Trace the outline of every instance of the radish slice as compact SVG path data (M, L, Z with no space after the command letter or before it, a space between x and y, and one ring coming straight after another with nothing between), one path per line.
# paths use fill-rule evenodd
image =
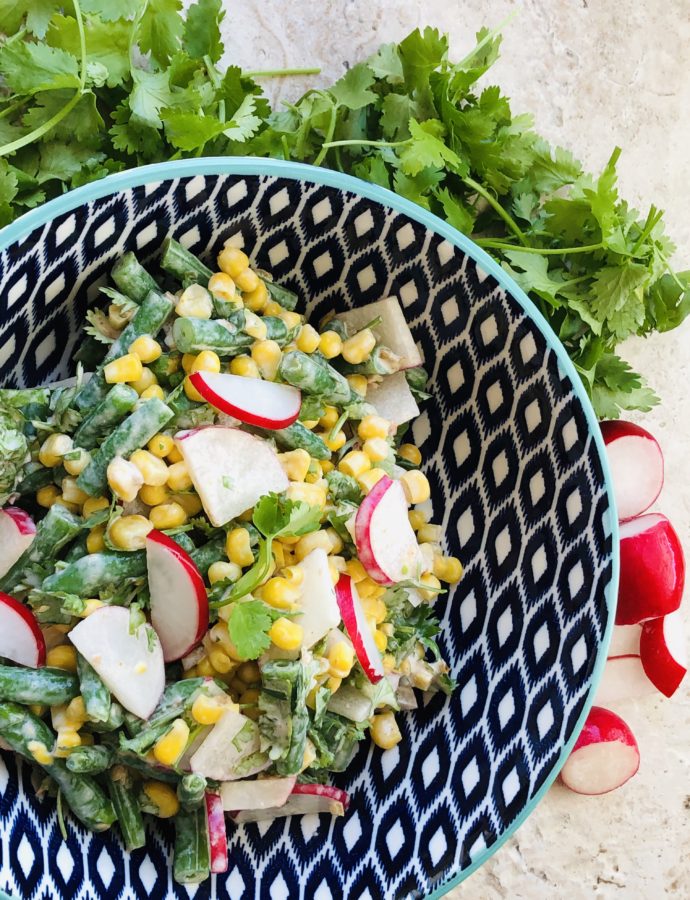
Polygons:
M106 686L123 707L142 719L147 719L154 710L163 692L165 684L165 672L162 648L157 634L149 624L142 624L134 632L130 631L130 611L124 607L106 606L97 610L78 624L69 632L68 637L78 651L96 671Z
M400 357L399 368L404 369L423 365L423 360L410 329L397 297L390 297L385 299L364 305L337 315L338 319L345 322L353 333L360 330L376 319L381 319L380 323L371 328L378 342Z
M296 784L296 776L284 777L269 777L258 780L242 780L231 782L225 782L220 785L220 795L223 807L226 811L255 810L281 807L286 802Z
M36 668L45 664L46 650L44 637L33 613L25 606L9 595L0 592L0 656L27 667Z
M197 567L189 555L167 535L154 529L147 535L146 544L148 579L151 601L151 622L161 641L165 663L181 659L200 641L208 625L209 614L207 594L203 579Z
M626 421L608 421L600 423L613 480L614 493L619 519L626 520L642 513L651 506L660 494L664 479L664 461L660 446L652 435L642 427Z
M299 603L300 614L296 620L303 629L303 646L307 648L311 647L332 629L340 625L341 615L330 573L327 553L321 548L316 548L302 559L300 566L304 575L301 587L301 595Z
M224 811L221 799L218 794L208 792L204 795L207 815L210 858L210 870L212 874L218 874L225 873L228 868L228 853L227 836Z
M32 543L36 532L36 526L30 515L20 508L16 507L7 507L0 511L0 578L4 576L19 559Z
M683 551L679 538L668 519L663 515L655 513L641 516L623 523L620 528L620 575L616 621L616 625L629 625L660 617L678 609L683 593L685 574L685 565Z
M587 795L604 794L621 786L636 774L639 768L640 758L638 745L629 727L619 716L607 709L593 706L571 754L560 773L563 784L576 793Z
M614 626L611 641L608 652L608 658L619 656L634 655L640 656L640 645L641 625L624 625L622 626Z
M669 698L676 692L687 671L687 662L685 646L685 637L682 616L679 610L661 618L646 622L642 627L640 642L640 653L641 663L647 676L660 692Z
M354 647L358 659L369 681L373 683L380 681L384 674L384 670L382 658L366 619L356 587L349 575L342 573L336 585L336 595L343 622Z
M420 413L419 408L410 389L404 372L398 372L388 376L384 377L380 383L370 385L367 391L366 401L374 406L379 415L398 426L408 421L416 419Z
M596 703L602 705L609 705L625 700L636 699L654 692L654 686L645 674L640 657L635 655L627 655L607 659L603 675L598 687L596 695Z
M360 560L370 577L379 584L389 585L405 580L415 580L421 573L421 558L416 536L408 518L408 507L402 485L385 475L374 486L361 503L355 518L355 540Z
M241 811L237 811L231 814L232 820L237 824L261 821L268 821L278 818L292 815L319 814L323 813L338 816L343 816L349 805L349 797L346 792L333 786L316 784L296 784L286 803L278 807Z
M197 372L190 375L190 381L206 401L223 413L234 417L247 424L269 429L282 429L295 422L298 418L301 406L301 392L293 386L263 380L232 375L203 372Z

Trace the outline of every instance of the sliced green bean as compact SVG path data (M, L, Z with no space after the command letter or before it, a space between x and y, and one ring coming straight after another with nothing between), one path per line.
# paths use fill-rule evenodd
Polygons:
M295 449L305 449L313 458L321 460L331 459L331 452L320 436L306 428L301 422L297 421L286 428L272 431L266 436L271 436L282 449L290 450Z
M237 355L253 343L254 338L242 331L229 320L225 319L206 319L186 317L180 317L175 320L173 327L173 339L178 350L184 353L198 353L205 350L211 350L224 357Z
M76 773L93 775L103 773L111 767L114 757L114 752L112 748L101 745L84 745L73 748L66 760L67 769Z
M86 545L88 534L82 534L73 543L65 555L64 560L65 562L70 563L74 562L88 554L88 550Z
M194 255L173 238L168 237L164 242L160 267L184 284L197 283L206 287L213 272Z
M34 704L60 705L67 703L79 694L79 682L76 676L62 669L50 667L43 667L35 669L25 667L0 665L0 699L29 705Z
M182 884L198 884L205 880L210 873L208 826L205 805L194 809L180 811L175 818L174 873L174 880Z
M54 504L48 511L45 517L38 523L35 537L32 543L12 567L0 580L0 591L11 593L22 581L27 569L36 564L45 565L47 560L55 559L60 550L78 534L82 525L82 519L76 516L60 504Z
M118 750L115 757L116 761L123 764L136 771L147 778L177 785L179 779L179 775L174 769L157 764L151 764L141 757L131 752Z
M207 787L207 780L203 775L195 773L189 773L182 777L177 786L177 793L181 806L187 809L192 809L198 807L203 803L205 794Z
M124 720L124 711L121 705L115 701L112 701L107 721L103 722L90 721L86 723L85 727L88 731L108 736L122 727Z
M105 722L109 720L112 699L109 691L97 673L81 654L77 654L77 668L80 685L80 692L83 698L87 714L91 721Z
M294 311L299 301L297 294L285 287L277 284L271 280L264 279L264 283L272 300L280 304L285 310Z
M49 484L54 483L55 473L53 469L48 469L37 462L31 469L27 466L26 474L16 487L16 491L21 495L35 494L39 489Z
M146 722L141 721L141 729L139 733L128 739L121 737L120 746L121 750L142 754L146 753L168 729L173 720L183 714L191 703L195 694L204 682L204 678L191 678L169 684L166 688L160 701L153 713Z
M139 399L137 392L127 384L115 384L109 390L101 402L93 411L84 418L74 434L74 442L76 446L89 450L97 446L127 414L131 412Z
M213 563L219 560L223 557L225 548L225 535L223 534L215 537L189 554L204 578L207 576L208 570Z
M326 402L338 405L349 402L351 395L351 387L344 376L324 360L314 356L296 350L283 354L280 364L279 371L282 379L308 393L316 394L323 398Z
M112 279L123 294L138 303L142 303L149 292L160 290L155 280L139 262L133 252L128 251L115 264L111 272Z
M127 768L122 765L116 765L109 774L108 784L111 800L117 816L125 847L129 851L143 847L146 842L145 828L142 814L138 802L133 778Z
M102 589L119 585L124 579L140 577L146 574L146 556L144 551L121 552L115 551L104 551L87 555L44 579L42 591L70 593L82 597L91 597L97 595Z
M378 344L371 353L369 357L366 361L356 364L351 364L344 361L340 364L340 368L347 374L380 375L388 375L396 373L400 368L400 358L388 348Z

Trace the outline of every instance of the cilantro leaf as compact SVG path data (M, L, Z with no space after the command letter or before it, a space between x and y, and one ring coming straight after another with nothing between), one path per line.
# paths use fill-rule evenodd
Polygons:
M467 167L457 154L442 140L445 130L443 124L439 120L431 119L421 123L411 118L409 125L411 140L402 151L400 155L401 168L404 173L413 177L427 168L436 168L441 169L446 162L452 170L462 174L467 174Z
M225 136L234 141L243 142L255 134L262 122L261 118L255 114L257 102L253 95L247 95L233 114L231 122L225 127L223 132Z
M612 333L621 340L634 333L642 326L645 317L644 288L650 276L646 266L629 262L621 266L606 266L596 273L593 283L591 305L597 318L605 322Z
M268 633L273 621L281 615L281 611L275 610L258 600L254 599L233 603L228 621L228 630L230 638L241 657L247 659L256 659L269 647L271 642Z
M80 0L80 5L83 13L91 13L95 14L104 21L109 22L133 17L139 10L141 6L141 0L108 0L107 6L102 0Z
M253 516L253 522L257 529L267 538L273 538L279 536L300 536L319 529L321 509L301 501L293 501L285 499L274 493L262 496L255 506Z
M194 113L177 111L168 109L161 112L167 138L173 146L183 150L191 151L203 146L224 131L226 125L213 116L200 116Z
M422 34L418 28L400 43L398 48L405 82L411 89L422 90L427 88L429 76L446 59L448 48L448 38L437 30L427 26Z
M154 73L145 71L141 69L135 69L132 73L134 85L129 101L132 114L142 123L154 128L162 128L161 110L171 105L173 98L169 87L167 74L163 72Z
M621 411L634 409L648 412L659 401L652 390L644 384L643 379L630 368L629 364L613 353L605 353L596 366L596 382L592 388L591 397L596 414L601 418L619 418Z
M223 52L223 45L220 30L220 26L225 16L221 0L198 0L188 8L183 35L183 45L190 57L200 59L207 55L214 63L219 60Z
M391 84L400 84L403 80L403 68L397 45L393 43L381 45L377 52L370 57L367 61L367 65L373 72L377 78L386 80ZM391 94L390 96L401 96Z
M89 19L85 30L87 55L90 66L99 62L105 69L105 81L110 88L121 84L129 77L130 71L129 44L131 23L124 21L105 22L95 17ZM76 58L80 56L80 40L76 20L70 16L57 15L53 17L45 40L53 47L65 50Z
M75 88L79 86L79 66L76 57L66 51L49 46L41 42L22 42L16 37L5 43L0 49L0 72L4 77L7 85L15 94L22 95L32 94L44 90L53 90L66 87Z
M13 34L19 31L22 21L26 16L26 28L39 38L44 38L47 28L56 6L53 0L0 0L0 25L3 32L7 34Z
M166 66L179 47L182 36L184 24L182 18L179 14L182 5L180 0L148 0L148 4L139 24L138 33L138 42L141 49L144 53L150 52L155 61L162 67Z
M345 75L330 88L330 93L340 105L344 106L351 110L358 110L376 101L377 96L369 89L374 82L375 76L371 68L365 63L359 63L347 71Z

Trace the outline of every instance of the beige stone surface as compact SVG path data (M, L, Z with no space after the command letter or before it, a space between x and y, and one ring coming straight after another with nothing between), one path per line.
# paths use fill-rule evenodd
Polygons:
M593 169L603 166L616 143L625 149L620 164L622 193L644 209L652 202L666 209L669 230L679 245L677 261L690 269L690 129L687 112L690 107L690 3L686 0L531 0L518 4L501 0L324 0L318 3L297 3L286 0L237 0L229 5L225 28L229 59L249 69L321 65L322 75L308 79L287 79L271 86L276 98L295 98L307 85L331 83L345 67L372 52L380 42L399 39L417 25L432 24L450 33L454 55L459 58L471 47L472 35L483 23L494 27L517 8L519 14L506 29L502 57L491 76L513 100L515 109L534 112L539 130L552 141L568 146ZM690 682L672 700L648 699L619 708L638 736L643 760L639 775L618 792L599 798L579 797L556 785L518 833L482 868L449 896L482 900L505 898L626 898L690 897ZM690 441L690 322L676 332L644 342L632 340L625 349L630 362L646 374L662 398L662 405L641 420L658 435L666 455L668 481L657 506L672 518L690 555L690 497L687 460Z

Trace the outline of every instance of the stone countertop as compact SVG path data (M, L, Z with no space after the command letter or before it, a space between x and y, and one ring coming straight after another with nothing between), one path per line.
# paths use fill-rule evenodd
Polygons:
M321 65L321 75L307 79L285 79L270 86L274 97L295 99L308 85L333 83L347 65L364 58L382 42L397 41L415 27L430 24L450 33L453 57L460 58L472 47L473 34L484 24L495 27L517 8L521 11L505 31L502 57L490 74L512 100L514 110L534 112L537 129L551 141L567 146L595 172L605 164L615 144L625 149L619 164L621 194L645 211L652 202L666 209L667 228L679 247L677 258L680 268L690 268L690 127L687 122L690 94L687 54L690 50L690 9L687 0L641 3L634 0L464 0L326 0L313 4L273 0L246 0L229 4L224 27L229 61L251 69ZM488 900L503 898L628 898L687 897L690 887L690 678L672 700L649 698L619 706L639 740L643 763L637 776L619 791L602 797L579 797L556 785L513 838L449 897ZM663 401L652 413L638 417L658 438L666 455L666 486L656 506L672 519L690 557L690 495L686 462L690 422L690 320L681 329L647 341L631 340L623 350L629 362L646 376Z

